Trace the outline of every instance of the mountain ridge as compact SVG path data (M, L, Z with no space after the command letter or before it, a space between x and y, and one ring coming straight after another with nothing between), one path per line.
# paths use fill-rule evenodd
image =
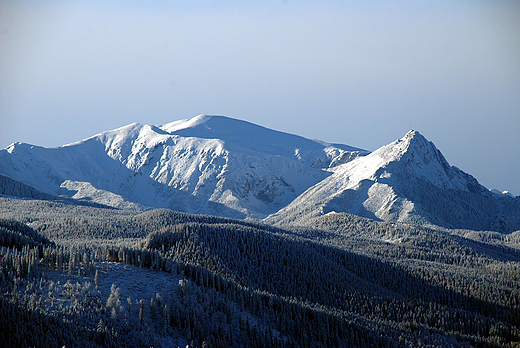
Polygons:
M349 147L320 143L298 136L272 130L243 121L235 120L227 117L201 115L189 120L173 122L162 126L145 125L136 123L98 134L81 141L50 149L17 143L0 152L0 171L6 175L48 193L66 195L74 198L91 199L96 202L126 209L167 208L194 213L211 214L237 218L262 218L278 210L306 189L331 174L321 169L364 155L369 152Z
M0 173L43 192L125 209L138 210L165 208L191 213L206 214L243 219L249 218L279 225L307 223L317 216L336 212L353 214L382 221L479 230L491 229L506 232L520 228L520 199L492 193L471 176L448 162L434 144L417 131L411 130L403 137L372 152L346 145L327 143L273 130L244 121L222 116L200 115L187 120L180 120L157 126L134 123L95 135L84 140L54 148L45 148L16 142L0 152Z
M449 164L440 151L429 141L417 131L411 130L402 138L383 146L364 157L356 159L333 169L333 174L309 189L280 211L266 218L265 222L279 225L300 224L304 225L316 217L326 214L337 213L348 213L365 217L378 221L410 223L433 227L460 228L479 230L498 230L508 232L520 228L519 214L520 210L520 199L511 200L496 196L479 183L474 177ZM512 213L505 214L506 209Z

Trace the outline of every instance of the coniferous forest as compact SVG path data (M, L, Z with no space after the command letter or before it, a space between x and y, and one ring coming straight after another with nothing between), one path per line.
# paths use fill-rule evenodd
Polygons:
M201 215L193 215L160 209L143 212L136 212L70 203L0 197L0 341L4 347L374 347L520 347L520 231L507 234L458 230L435 230L422 227L383 223L347 214L328 214L315 219L305 226L279 228L254 222Z

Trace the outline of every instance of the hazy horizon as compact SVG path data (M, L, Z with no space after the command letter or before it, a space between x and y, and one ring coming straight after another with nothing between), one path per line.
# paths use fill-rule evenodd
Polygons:
M172 3L162 1L105 3L100 1L44 2L0 2L0 149L16 141L49 147L67 144L134 122L159 125L204 114L224 115L301 136L373 150L403 136L410 129L416 129L438 147L450 163L471 174L485 186L520 195L520 19L520 5L514 1L442 2L320 2L283 0L249 4L239 1Z

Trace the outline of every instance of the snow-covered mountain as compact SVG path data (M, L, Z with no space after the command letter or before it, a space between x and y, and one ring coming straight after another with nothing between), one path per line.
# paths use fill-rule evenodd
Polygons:
M240 218L262 218L282 208L307 189L332 174L322 168L331 168L369 153L363 150L344 145L328 144L269 129L246 122L226 117L201 115L188 120L177 121L161 126L134 124L100 134L79 142L56 148L45 148L16 142L0 152L0 173L31 186L45 193L61 195L126 209L144 209L148 207L163 207L187 212L210 214Z
M470 175L449 164L437 148L416 131L410 131L403 138L382 147L371 153L351 146L326 143L272 130L246 122L226 117L201 115L188 120L177 121L161 126L134 124L99 134L85 140L56 148L46 148L20 143L13 144L0 152L0 173L46 194L58 195L125 209L168 208L181 211L239 218L265 219L268 224L305 224L323 214L350 213L382 221L412 223L465 229L507 231L520 229L520 199L489 191Z
M316 217L326 214L348 213L389 222L399 222L467 229L509 231L520 228L520 199L506 196L500 197L479 184L475 178L455 167L450 166L440 151L417 131L409 131L404 137L380 148L368 155L330 169L333 174L307 190L290 204L266 219L266 222L278 224L304 224Z

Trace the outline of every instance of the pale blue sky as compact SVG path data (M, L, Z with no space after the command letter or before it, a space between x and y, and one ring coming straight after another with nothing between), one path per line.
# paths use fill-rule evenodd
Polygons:
M0 149L16 141L45 146L57 146L86 138L100 132L132 123L161 124L202 114L219 114L245 120L271 128L325 141L343 143L371 150L403 136L410 128L418 130L438 147L452 164L473 175L486 187L520 193L520 4L516 1L397 1L319 1L239 1L188 1L184 3L165 1L52 1L0 1Z

